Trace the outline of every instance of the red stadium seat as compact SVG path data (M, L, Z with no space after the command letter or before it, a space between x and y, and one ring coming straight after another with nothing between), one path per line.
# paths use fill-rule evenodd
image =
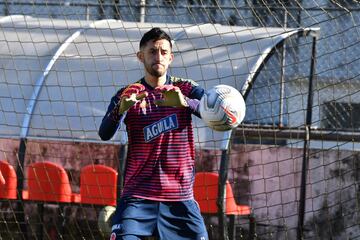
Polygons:
M73 193L71 187L67 173L63 167L52 162L46 161L42 162L38 162L28 165L27 172L27 189L22 192L23 199L37 202L38 210L42 222L39 226L38 233L39 239L43 238L44 209L44 204L55 204L59 205L58 210L62 220L56 221L59 229L58 233L61 237L63 230L63 225L59 224L66 222L66 214L64 210L64 206L59 203L65 203L67 204L79 201L79 194Z
M202 214L215 215L218 213L218 207L217 203L218 195L218 188L219 176L217 173L207 172L200 172L195 175L194 191L194 195L195 199L198 203ZM229 233L230 239L235 238L235 216L244 216L249 217L250 223L250 231L254 231L254 223L253 219L251 215L251 210L250 206L246 205L239 205L237 204L233 194L232 188L229 182L227 180L226 185L226 199L225 214L230 218ZM250 232L250 234L252 237L255 233Z
M118 175L117 171L110 167L103 165L88 165L83 167L80 174L80 189L81 203L90 204L105 205L109 205L116 206L117 190L117 179Z
M1 174L5 183L0 183L0 199L17 199L17 177L16 172L13 167L14 166L10 165L7 161L0 161L0 168Z
M78 198L78 194L72 193L71 187L68 176L64 168L57 164L50 162L44 161L46 162L39 162L28 165L28 189L23 193L23 197L27 195L29 200L34 200L50 202L61 202L65 203L76 202Z

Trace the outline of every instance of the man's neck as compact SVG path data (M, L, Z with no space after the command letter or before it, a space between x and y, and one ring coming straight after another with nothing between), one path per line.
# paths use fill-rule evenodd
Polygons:
M156 77L148 75L144 77L146 83L150 86L154 88L160 86L164 85L166 82L166 74L160 77Z

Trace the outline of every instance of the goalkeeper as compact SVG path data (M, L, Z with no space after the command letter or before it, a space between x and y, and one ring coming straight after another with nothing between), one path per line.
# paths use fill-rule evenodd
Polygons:
M141 239L145 236L156 236L160 239L174 239L208 240L208 234L198 205L193 196L193 185L195 170L195 150L191 115L200 116L198 110L199 101L205 91L192 80L179 78L167 75L167 70L174 58L171 40L167 33L158 28L153 28L142 36L137 57L144 67L144 77L136 82L119 90L111 100L107 112L102 121L99 131L99 135L102 140L108 140L113 137L121 122L125 122L128 135L128 152L124 177L124 186L118 206L112 220L112 228L111 239Z

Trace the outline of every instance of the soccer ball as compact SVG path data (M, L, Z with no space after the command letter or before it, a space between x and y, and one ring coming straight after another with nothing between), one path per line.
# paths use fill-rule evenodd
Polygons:
M115 212L116 208L112 206L105 206L99 213L98 222L98 226L101 232L106 235L110 235L112 226L112 218Z
M199 107L199 111L202 119L206 124L206 125L214 130L219 131L227 131L237 127L243 120L245 116L246 108L245 102L240 92L236 89L230 86L226 85L217 85L212 88L204 94L200 101Z

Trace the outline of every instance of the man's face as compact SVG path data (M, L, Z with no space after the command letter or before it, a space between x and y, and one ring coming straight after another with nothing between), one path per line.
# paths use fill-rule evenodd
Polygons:
M144 65L146 72L152 76L156 77L160 77L166 74L168 67L173 60L173 56L170 45L169 41L163 39L155 41L149 41L138 53L138 58Z

